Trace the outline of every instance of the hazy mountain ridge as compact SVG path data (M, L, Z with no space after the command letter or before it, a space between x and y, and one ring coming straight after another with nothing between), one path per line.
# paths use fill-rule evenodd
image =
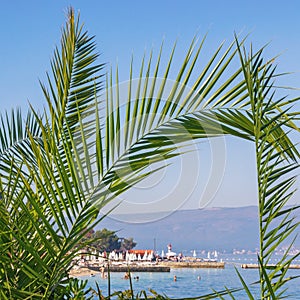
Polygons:
M155 248L159 251L166 248L168 243L172 243L174 251L180 251L193 249L218 250L232 251L234 249L240 249L253 250L258 247L258 242L259 238L258 234L259 230L258 223L258 209L255 205L246 207L232 208L210 208L194 210L179 210L165 217L161 218L160 214L152 214L152 219L157 221L133 224L137 220L143 220L143 215L126 215L126 220L131 220L131 223L118 221L118 216L110 217L105 218L100 224L101 228L105 227L114 230L118 230L118 236L123 237L133 237L137 244L137 248ZM125 216L122 216L123 221Z

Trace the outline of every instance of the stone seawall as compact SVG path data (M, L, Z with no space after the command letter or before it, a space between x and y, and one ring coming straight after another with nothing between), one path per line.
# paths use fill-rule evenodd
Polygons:
M240 266L244 269L257 269L259 267L258 264L243 264ZM300 269L300 265L296 264L291 264L289 267L289 269ZM277 265L273 264L269 264L268 267L272 267L273 268L278 267Z
M130 272L170 272L171 267L172 268L225 268L225 262L180 262L165 261L150 265L144 264L128 264L130 265L122 264L111 264L109 267L110 272L127 272L129 267ZM95 271L100 271L100 266L89 266L88 269ZM106 273L108 269L107 265L103 268Z
M225 263L223 262L177 262L167 261L165 262L160 262L159 265L163 266L167 266L171 268L223 268L225 267Z
M109 269L111 273L112 272L128 272L128 268L130 271L131 272L170 272L170 267L166 266L158 265L128 265L130 266L124 265L110 265ZM95 271L99 271L100 269L99 267L91 266L87 267L91 270ZM107 272L109 267L105 266L104 269L105 272Z

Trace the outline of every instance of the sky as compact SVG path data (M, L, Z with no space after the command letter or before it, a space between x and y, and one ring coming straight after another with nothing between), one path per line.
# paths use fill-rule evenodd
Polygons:
M232 41L234 32L249 34L249 39L257 49L268 43L265 54L270 57L281 54L277 61L279 71L294 73L284 78L282 84L300 88L300 20L299 16L300 2L296 0L286 1L224 1L199 1L195 0L177 1L163 1L159 0L145 1L102 1L98 0L80 1L34 1L2 1L0 12L1 43L0 52L0 113L19 107L25 110L29 102L37 109L42 108L45 103L38 81L46 82L46 71L50 71L50 61L55 46L59 45L61 30L64 24L67 8L72 5L76 12L80 11L81 20L91 35L95 35L101 62L114 66L118 64L120 72L120 81L128 79L130 59L133 54L136 61L140 60L144 52L153 48L158 53L162 40L167 53L177 39L177 57L181 57L192 39L196 34L201 37L208 32L206 44L211 45L213 49L224 40ZM140 211L169 207L171 202L172 209L184 208L191 209L207 206L233 206L256 205L255 158L252 144L229 138L213 146L198 145L198 152L186 158L189 169L182 169L183 160L163 173L157 190L152 188L157 184L151 180L132 192L144 201L133 203ZM214 155L211 148L217 149L223 158L219 165L212 167L207 158ZM210 188L208 200L200 197L205 191L205 186L216 180ZM153 203L148 207L144 202L150 194ZM119 212L127 211L130 200L125 200L125 205ZM191 176L187 183L182 179L185 172ZM177 179L173 176L179 169L181 174ZM198 163L197 169L193 169L195 158ZM220 167L218 175L212 172ZM168 187L167 191L163 190L162 186ZM175 201L176 196L181 199Z

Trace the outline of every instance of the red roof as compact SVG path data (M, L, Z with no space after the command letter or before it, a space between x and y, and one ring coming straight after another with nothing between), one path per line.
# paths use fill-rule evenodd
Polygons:
M140 254L141 256L145 254L146 251L148 255L149 254L154 251L150 249L151 250L147 249L149 250L137 250L133 249L128 251L129 253L133 253L137 255Z

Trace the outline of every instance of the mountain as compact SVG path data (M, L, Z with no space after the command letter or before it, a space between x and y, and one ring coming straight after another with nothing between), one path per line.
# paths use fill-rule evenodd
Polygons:
M145 216L144 220L155 220L155 221L144 223L136 223L137 216L129 214L120 216L116 215L106 217L100 224L101 228L105 228L118 231L117 235L121 237L133 237L137 244L137 248L155 248L159 251L166 248L170 242L173 246L174 251L181 251L193 249L211 249L231 251L235 248L238 249L254 249L258 247L258 228L257 207L253 206L248 207L232 208L210 208L194 210L178 210L164 217L158 213L153 215L149 219L149 215ZM143 220L143 216L139 214L138 221Z
M214 250L230 252L234 249L243 250L255 250L259 244L258 208L255 206L246 206L248 207L228 208L210 208L190 210L178 210L168 215L166 214L138 215L130 214L117 216L107 217L98 225L102 228L107 228L111 230L116 230L119 237L133 237L137 244L136 249L156 249L157 251L166 250L169 243L171 243L175 252L185 252L193 249L200 250ZM136 223L145 220L155 220L155 221L144 223Z

